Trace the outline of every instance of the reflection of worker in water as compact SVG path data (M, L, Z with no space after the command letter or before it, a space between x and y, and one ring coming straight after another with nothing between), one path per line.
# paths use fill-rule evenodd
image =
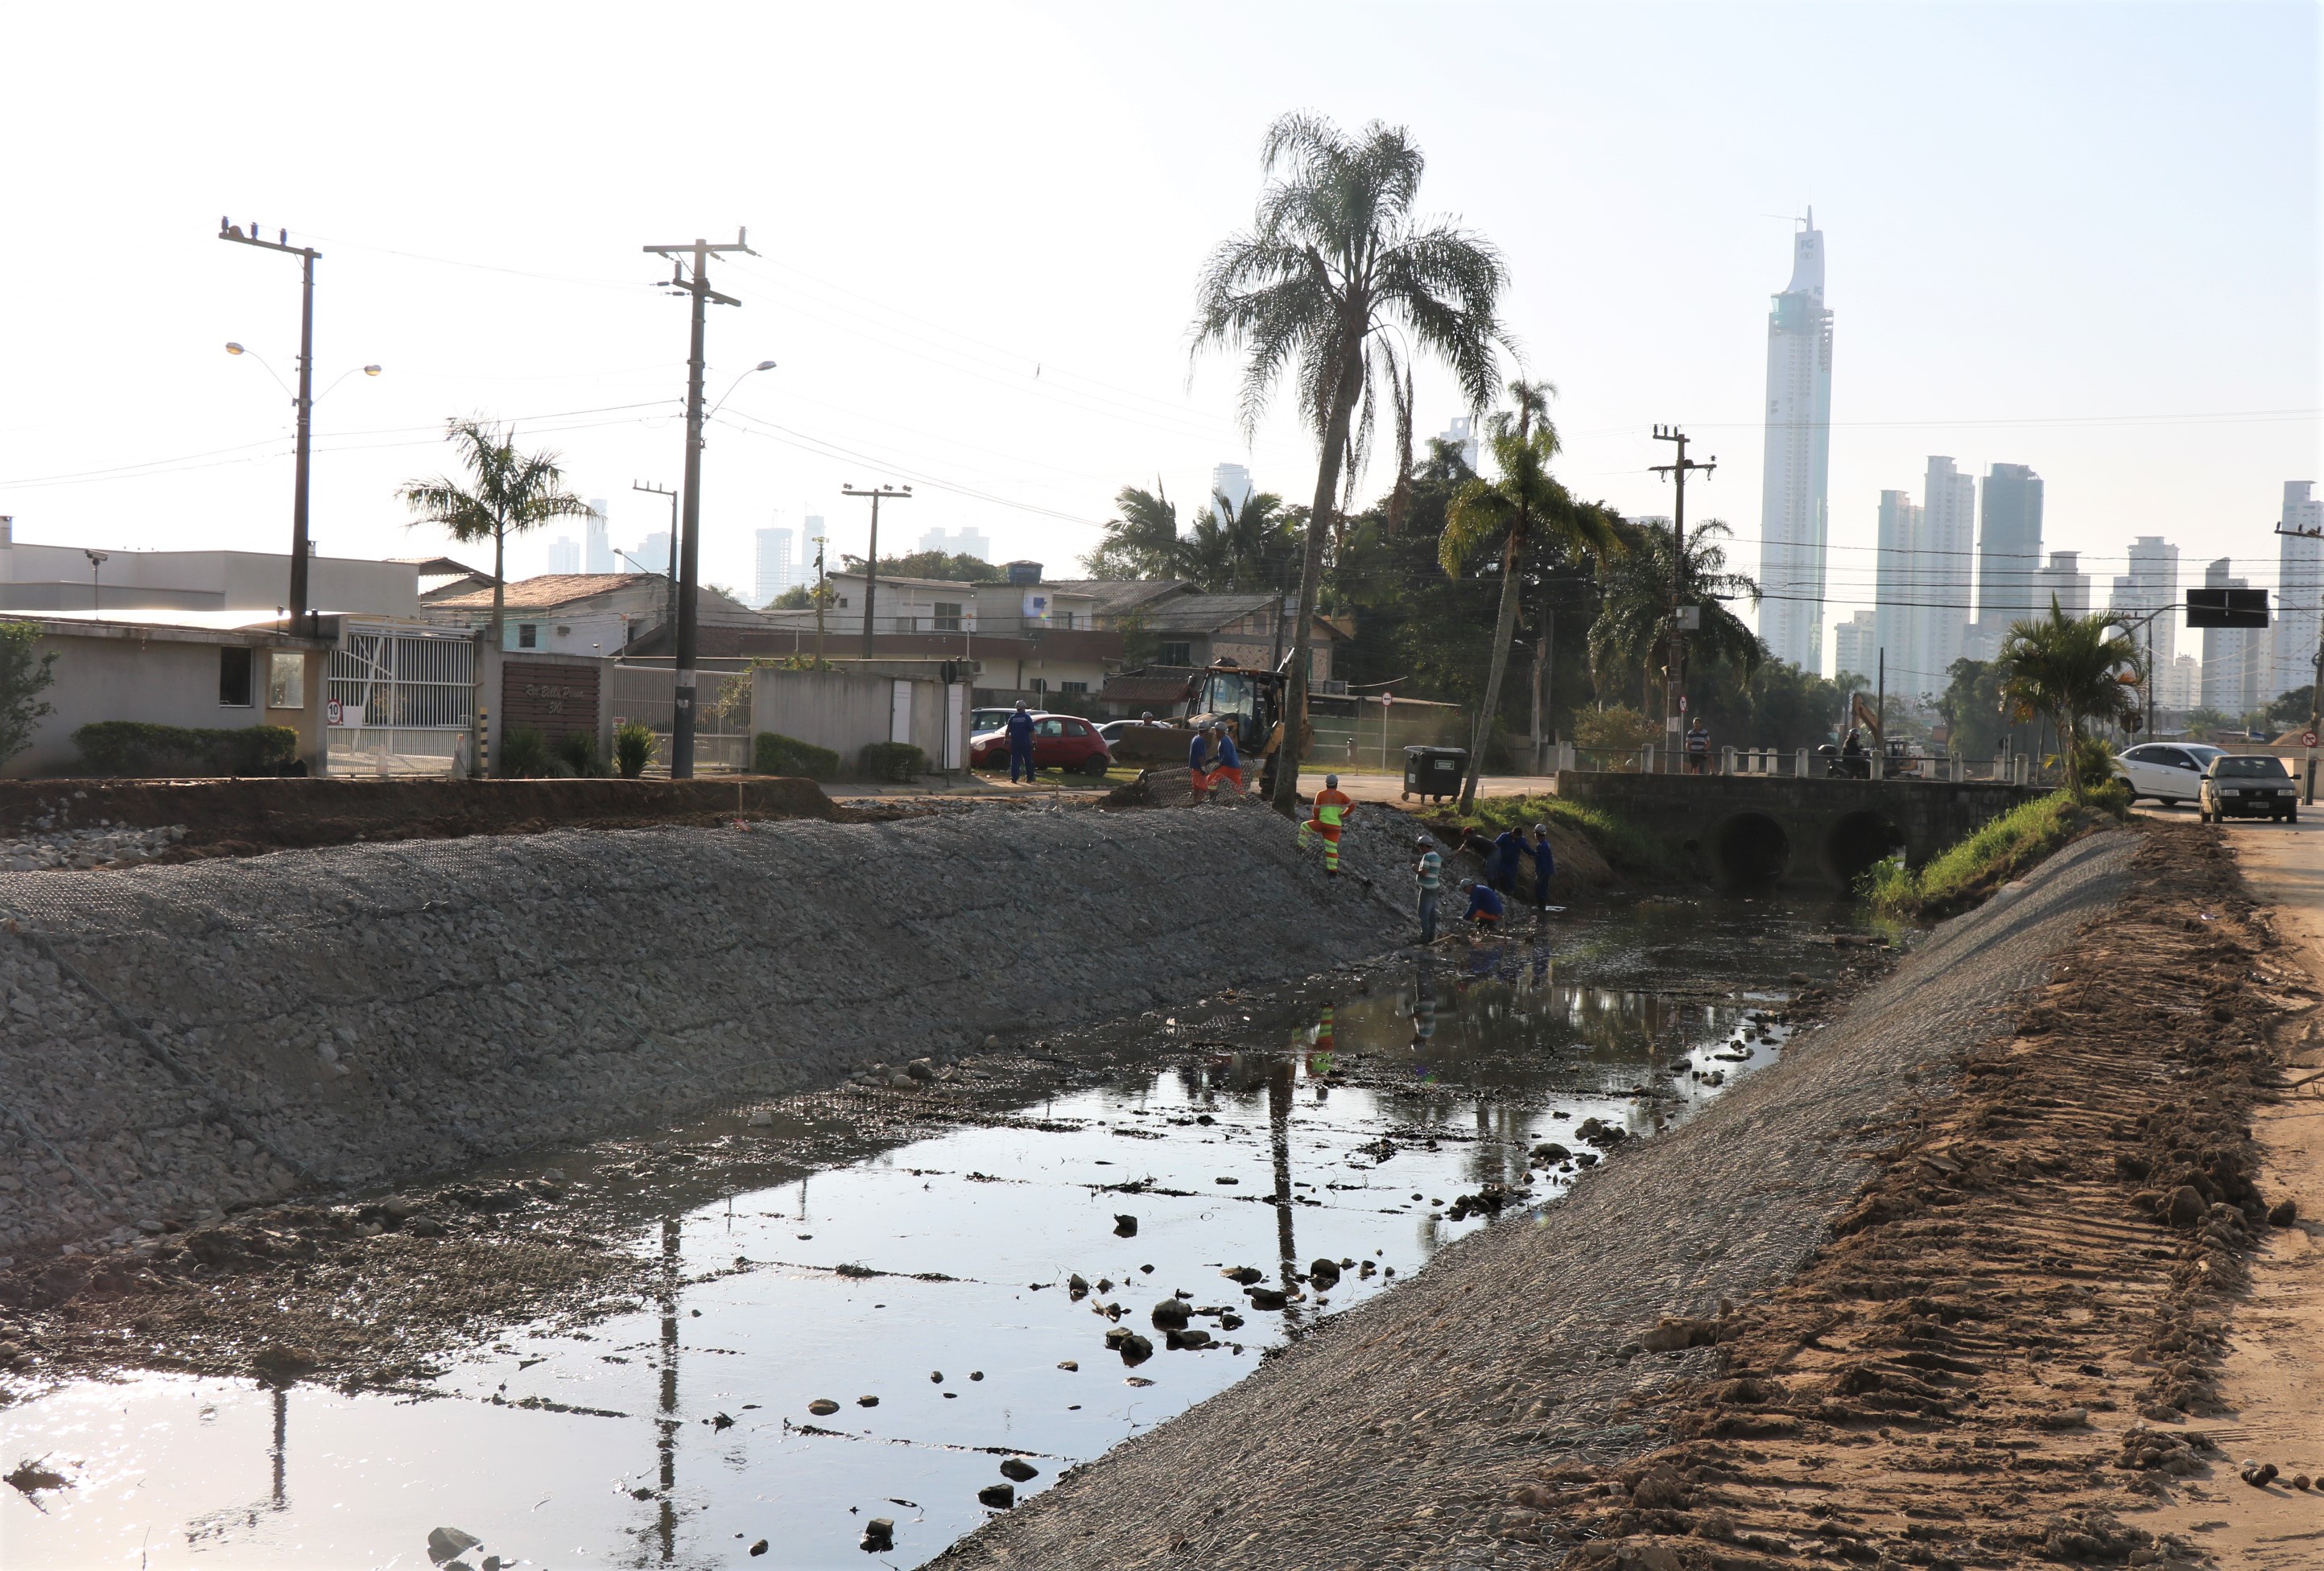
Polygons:
M1428 1043L1434 1036L1436 1027L1436 1006L1433 993L1433 978L1427 967L1424 966L1418 970L1412 1013L1414 1046L1417 1048Z
M1321 1079L1333 1072L1335 1058L1334 1011L1333 1006L1327 1004L1322 1006L1318 1026L1306 1059L1306 1070L1311 1078Z

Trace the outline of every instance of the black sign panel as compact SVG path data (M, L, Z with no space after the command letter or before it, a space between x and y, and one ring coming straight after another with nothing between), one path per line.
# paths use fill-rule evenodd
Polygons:
M2191 629L2263 629L2269 626L2268 592L2263 589L2190 589L2186 593L2187 625Z

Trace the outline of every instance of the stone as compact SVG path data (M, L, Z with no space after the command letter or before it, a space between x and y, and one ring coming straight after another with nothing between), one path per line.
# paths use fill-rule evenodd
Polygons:
M431 1561L439 1566L453 1559L468 1549L479 1546L484 1540L455 1527L440 1526L429 1532L427 1542L427 1551Z
M1139 1226L1138 1218L1134 1215L1116 1214L1114 1220L1114 1235L1120 1237L1132 1237L1137 1236Z
M941 1384L945 1377L941 1371L932 1371L929 1376L931 1383Z
M1134 1366L1149 1359L1153 1355L1153 1345L1148 1339L1136 1333L1126 1333L1116 1348L1125 1364Z
M1070 1297L1077 1300L1090 1292L1090 1283L1077 1272L1069 1276L1067 1284Z
M1688 1493L1683 1479L1673 1467L1659 1464L1650 1467L1632 1486L1631 1500L1634 1505L1643 1509L1674 1510L1684 1506Z
M1012 1508L1015 1501L1015 1491L1011 1484L1006 1483L986 1486L979 1490L977 1497L980 1503L990 1508L1004 1510Z
M1334 1260L1319 1257L1309 1263L1309 1277L1318 1287L1327 1289L1338 1281L1342 1271L1340 1263Z
M1004 1477L1015 1483L1025 1483L1039 1475L1038 1470L1020 1458L1013 1456L1001 1460L999 1469Z
M1565 1146L1555 1142L1542 1142L1533 1146L1530 1154L1536 1159L1545 1162L1556 1162L1568 1160L1572 1153Z
M771 1127L775 1121L771 1111L761 1108L752 1113L747 1122L747 1126L752 1128L765 1128Z
M867 1522L861 1547L865 1552L881 1553L893 1550L895 1524L893 1519L875 1518Z
M1284 1308L1287 1300L1287 1295L1283 1290L1261 1287L1255 1287L1249 1290L1247 1294L1252 1308L1262 1310L1278 1310Z
M813 1400L807 1405L807 1410L818 1416L826 1416L838 1412L840 1404L836 1401L825 1398Z
M2296 1200L2287 1198L2278 1202L2267 1211L2267 1219L2273 1226L2287 1227L2293 1226L2297 1219L2298 1213Z
M2172 1226L2191 1227L2202 1218L2206 1207L2200 1193L2191 1186L2182 1185L2172 1190L2164 1202L2165 1217Z
M1197 1327L1182 1330L1171 1330L1167 1334L1166 1344L1171 1350L1198 1350L1213 1345L1209 1332Z
M936 1077L936 1069L931 1059L920 1058L909 1061L906 1067L906 1073L910 1079L925 1081L933 1080Z
M1158 1329L1169 1329L1184 1328L1188 1324L1190 1314L1189 1308L1185 1301L1175 1297L1156 1302L1150 1313L1151 1323Z
M880 1398L872 1393L858 1396L856 1402L859 1407L867 1408L877 1407L880 1403Z
M973 1382L981 1382L985 1378L982 1371L972 1371L968 1378Z
M1077 1361L1068 1359L1060 1362L1056 1365L1058 1369L1067 1372L1077 1372L1079 1367Z
M1239 1266L1221 1270L1220 1275L1245 1286L1256 1283L1263 1280L1263 1273L1254 1268L1247 1266Z
M762 1539L754 1542L748 1550L749 1555L755 1557L765 1555L769 1550L770 1545L767 1539Z

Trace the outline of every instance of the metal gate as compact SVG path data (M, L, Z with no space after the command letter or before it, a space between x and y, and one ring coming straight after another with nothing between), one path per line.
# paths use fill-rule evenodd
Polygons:
M331 773L456 774L474 727L475 642L466 632L350 623L329 662L327 698L327 735Z

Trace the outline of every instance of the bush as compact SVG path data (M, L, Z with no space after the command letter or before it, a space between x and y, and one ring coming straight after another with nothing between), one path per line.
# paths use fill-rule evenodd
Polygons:
M622 778L638 779L651 761L658 749L658 740L650 727L641 721L632 721L623 723L616 731L614 740L614 763Z
M509 778L533 778L549 775L555 760L546 735L536 728L511 725L503 731L497 773Z
M1583 711L1574 717L1574 739L1579 747L1593 750L1634 751L1659 742L1664 733L1663 728L1635 708L1618 705L1600 710Z
M834 750L815 746L779 733L758 733L753 741L753 772L761 775L804 776L819 780L836 779L840 769L840 756Z
M597 752L595 735L584 731L570 731L558 738L553 745L556 758L572 776L583 777L601 776L607 772Z
M54 712L52 705L37 696L53 683L54 651L34 657L33 648L42 630L36 622L0 620L0 764L28 748L39 721Z
M2127 786L2117 789L2099 788L2090 804L2077 804L2069 792L2059 791L2024 804L1989 822L1935 858L1915 874L1895 858L1879 863L1858 879L1858 893L1877 914L1893 917L1933 920L1967 909L2071 841L2126 812Z
M926 756L922 749L908 743L886 742L867 744L859 754L859 767L862 777L867 780L910 784L925 770Z
M1480 798L1472 813L1458 819L1462 825L1494 834L1506 828L1527 829L1534 823L1554 823L1580 834L1616 869L1647 877L1672 877L1679 871L1659 840L1629 821L1600 808L1585 805L1554 795Z
M299 737L293 729L274 724L227 729L184 728L130 721L106 721L82 726L72 734L90 773L112 776L151 776L177 774L277 775L287 772L296 760Z

